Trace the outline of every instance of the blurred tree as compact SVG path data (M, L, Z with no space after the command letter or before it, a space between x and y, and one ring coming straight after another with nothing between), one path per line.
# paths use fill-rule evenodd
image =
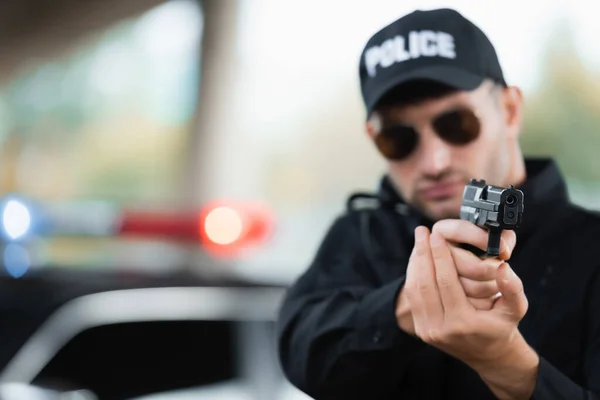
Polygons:
M600 181L600 158L596 156L600 145L600 136L598 132L600 125L600 79L584 62L577 52L572 31L568 23L562 22L557 27L549 41L543 63L541 84L537 90L525 98L525 124L521 142L525 154L533 156L549 155L556 159L568 181L597 186Z

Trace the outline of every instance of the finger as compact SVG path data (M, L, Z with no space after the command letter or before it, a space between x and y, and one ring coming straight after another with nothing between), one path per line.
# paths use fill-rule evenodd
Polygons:
M501 236L501 243L500 247L501 251L498 257L501 260L505 261L509 260L516 245L517 239L516 233L511 230L503 230Z
M514 272L507 263L503 263L498 269L497 278L497 282L499 290L502 295L496 302L493 309L508 316L516 322L520 321L524 316L528 308L528 301L525 295L523 285L521 280Z
M467 297L483 299L484 298L488 298L493 296L499 292L498 286L496 280L484 281L474 281L463 277L459 277L462 286Z
M478 257L469 250L463 249L454 245L450 245L450 249L459 275L466 278L477 281L487 281L496 279L496 274L497 268L503 262L495 258L486 258L482 259Z
M459 243L470 244L482 250L486 250L488 242L488 235L485 230L470 222L457 219L446 219L438 221L434 225L432 231L440 233L446 241L453 243Z
M434 231L431 235L430 239L432 256L435 270L437 285L444 310L446 315L456 312L465 307L468 303L466 296L460 282L456 268L448 244L444 238L440 233Z
M469 244L485 251L487 250L489 234L488 231L468 221L457 219L445 219L435 223L432 230L438 232L448 241L452 243ZM503 259L509 259L516 243L516 236L514 231L504 230L501 236L501 255Z
M484 311L488 311L492 309L496 300L496 296L494 296L487 298L483 299L475 298L468 298L469 303L477 310Z
M435 279L435 272L429 244L429 230L425 227L420 226L415 229L415 244L409 262L405 287L405 293L408 299L413 317L415 327L415 331L419 336L419 330L423 328L426 323L429 327L433 324L439 324L443 319L443 309Z

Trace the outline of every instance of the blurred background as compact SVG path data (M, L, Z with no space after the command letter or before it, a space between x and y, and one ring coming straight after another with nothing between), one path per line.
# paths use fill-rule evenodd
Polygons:
M525 127L521 140L526 155L553 155L565 176L573 201L588 208L600 209L600 134L600 48L595 44L600 31L590 1L578 0L548 2L507 0L500 2L388 0L355 1L197 0L112 0L79 2L72 0L4 0L0 21L0 181L2 236L0 303L4 349L0 344L0 368L5 368L5 381L34 382L69 381L73 387L107 392L103 398L125 398L201 385L203 371L193 369L204 360L212 366L213 358L231 357L235 366L210 381L222 390L203 388L193 394L210 398L306 398L281 381L271 346L272 318L283 289L307 267L324 233L352 191L374 190L385 167L363 131L364 114L358 84L358 57L371 33L415 8L453 7L479 25L495 44L509 84L522 87L526 104ZM210 331L221 340L234 331L237 339L198 350L204 357L178 362L191 377L151 389L125 390L127 379L121 377L119 391L102 379L67 376L70 363L81 367L81 349L40 381L32 372L29 381L6 367L24 372L29 353L19 353L59 308L83 296L118 290L128 292L115 303L118 310L136 289L183 288L252 288L275 297L235 297L237 304L220 316L211 311L217 300L204 296L209 311L189 310L181 303L160 315L139 317L139 302L120 323L174 320L197 320L197 332L208 335L210 321L244 320L240 302L265 307L250 319L261 324ZM268 355L245 383L239 383L241 338L254 337L246 363ZM99 332L88 342L110 346L124 337L148 336L148 324L136 333ZM110 315L85 327L116 326ZM123 360L84 361L102 366L102 372ZM173 326L163 337L181 338L181 325ZM80 338L87 330L79 326L72 332ZM172 294L160 292L168 305Z

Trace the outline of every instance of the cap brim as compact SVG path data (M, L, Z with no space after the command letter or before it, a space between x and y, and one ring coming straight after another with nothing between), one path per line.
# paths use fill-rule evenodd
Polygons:
M436 82L460 90L470 91L476 89L482 84L484 77L475 74L464 70L449 66L432 66L396 76L377 88L372 88L372 93L366 101L367 115L371 113L381 99L390 91L401 85L417 80L426 80Z

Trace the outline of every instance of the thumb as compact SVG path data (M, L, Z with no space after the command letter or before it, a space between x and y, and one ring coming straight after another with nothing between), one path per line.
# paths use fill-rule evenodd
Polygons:
M510 267L508 263L503 263L497 268L496 278L496 282L499 290L502 295L495 303L493 309L498 311L518 321L522 319L526 313L528 308L528 301L525 295L522 282Z

